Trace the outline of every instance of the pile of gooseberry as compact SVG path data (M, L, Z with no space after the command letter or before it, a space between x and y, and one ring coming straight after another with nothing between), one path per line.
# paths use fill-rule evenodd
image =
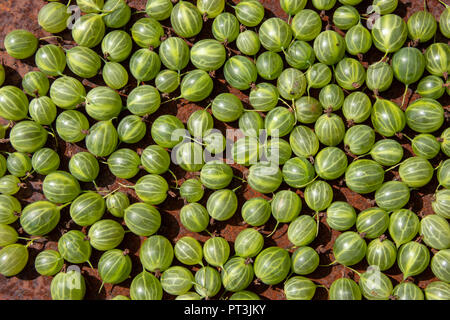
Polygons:
M215 299L256 300L261 297L251 290L257 286L279 286L287 300L313 300L318 288L326 288L329 300L450 299L450 130L448 126L450 53L450 7L442 2L439 18L428 12L427 4L404 19L397 14L398 0L279 0L286 18L270 17L259 0L243 0L235 4L221 0L148 0L143 11L132 10L125 0L76 0L76 9L82 13L73 21L71 5L52 0L41 7L37 19L39 26L53 37L39 38L25 29L11 30L2 41L7 54L15 59L33 59L36 69L23 75L21 85L13 85L0 64L0 148L0 275L11 278L30 268L51 279L49 293L54 300L80 300L86 296L86 281L82 271L70 265L95 269L103 285L119 285L129 280L129 296L117 295L112 299L159 300L164 297L185 300ZM338 278L329 287L307 276L338 264L355 275ZM336 196L342 186L350 196L363 195L366 201L359 210ZM39 181L40 200L24 202L22 196L30 181ZM430 215L413 206L412 198L432 193ZM317 245L324 225L334 235L329 252ZM179 197L183 202L176 214L178 223L168 219L164 208L176 206ZM275 241L283 224L289 246L281 246ZM128 236L140 239L140 248L134 253L127 246ZM34 261L30 261L29 249L37 242L44 243ZM432 272L434 281L419 285L418 277L425 272ZM394 286L389 269L399 268L402 279ZM236 236L225 227L238 221L244 226ZM46 245L49 239L57 241L57 250ZM238 128L237 135L230 136L226 128ZM183 230L180 237L169 236L179 228ZM186 122L175 115L189 113ZM65 154L63 146L76 152ZM71 35L71 42L60 35ZM114 182L104 182L112 175Z

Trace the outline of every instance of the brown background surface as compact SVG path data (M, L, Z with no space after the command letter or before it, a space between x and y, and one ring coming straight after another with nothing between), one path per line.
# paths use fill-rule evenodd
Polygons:
M0 41L2 48L0 55L7 73L5 84L20 86L22 76L32 70L37 70L33 57L20 61L8 56L3 49L3 40L7 33L14 29L22 28L30 31L38 37L43 37L51 35L41 29L37 22L37 16L40 8L46 3L42 0L0 0ZM56 249L58 239L67 229L66 224L70 219L68 208L64 208L59 226L48 235L49 240L46 244L36 243L30 247L30 258L27 266L18 276L7 278L0 275L0 299L51 299L50 292L51 277L40 276L34 269L34 258L43 249ZM97 293L101 283L96 270L92 270L85 264L81 265L87 286L86 299L110 299L119 294L128 295L132 278L142 270L138 255L140 245L144 239L128 232L119 248L130 250L134 267L129 280L114 286L106 284L101 292ZM179 211L183 204L182 199L168 197L166 201L158 207L162 216L162 224L158 233L169 238L173 245L181 236L190 235L203 242L210 238L206 233L196 234L185 229L179 221ZM182 99L161 106L159 110L148 118L148 128L146 137L138 144L129 146L122 144L118 147L129 147L135 150L154 143L150 136L150 125L157 116L164 114L174 114L185 123L192 112L206 106L211 101L208 99L198 104L190 103ZM251 189L246 183L237 192L240 206L233 218L225 222L215 223L207 229L227 239L232 247L235 238L240 231L248 226L242 224L240 209L246 199L261 195ZM374 199L374 193L363 196L350 191L341 180L330 181L334 191L334 200L346 201L353 205L358 212L372 206L370 200ZM411 200L407 206L420 216L433 213L430 204L437 182L435 176L430 184L423 188L411 191ZM335 239L341 233L330 229L322 216L320 226L319 235L310 246L317 249L320 245L329 250L320 254L320 264L324 265L333 261L331 249ZM335 279L345 276L357 279L349 270L339 265L327 267L318 267L315 272L307 276L316 283L329 287ZM44 199L41 188L43 176L35 175L25 181L27 186L16 195L23 206L34 201ZM101 172L96 182L100 188L106 190L113 190L119 187L118 182L132 185L141 176L146 174L142 171L128 182L114 177L109 171L106 165L101 164ZM244 102L245 107L250 109L247 96L249 91L239 92L226 84L221 70L217 70L215 77L215 88L210 98L221 92L231 92L238 95ZM284 299L282 284L271 287L266 285L253 283L248 289L258 294L264 299ZM58 150L61 155L61 164L60 169L67 170L68 160L72 154L86 149L84 143L70 144L58 139ZM285 248L290 246L286 233L289 224L280 224L276 232L269 238L265 238L265 247L275 245ZM419 0L410 1L400 0L395 12L406 20L412 13L423 9L423 1ZM278 0L261 0L266 9L266 18L274 16L287 19L287 15L281 9ZM394 81L391 88L380 96L400 103L404 85ZM423 288L431 281L436 280L429 268L419 276L409 279ZM374 49L363 56L364 66L380 59L384 55ZM436 0L428 0L429 11L438 19L444 7ZM402 278L401 271L395 266L386 272L395 286ZM180 181L195 176L195 173L187 173L173 165L171 167ZM212 21L206 21L202 33L195 39L212 38L211 27ZM128 0L129 5L135 10L144 10L146 0ZM62 45L67 49L74 45L69 31L60 34L64 39ZM82 82L87 86L104 85L101 75ZM215 127L223 131L229 127L238 128L237 122L225 124L215 120ZM412 155L408 140L395 138L401 142L405 149L405 158ZM272 217L261 232L268 234L275 227L275 220ZM327 299L327 291L323 288L318 288L314 299ZM406 99L408 103L418 98L417 94L412 94L416 86L412 84ZM360 13L364 13L372 1L365 0L357 7ZM130 83L124 92L124 103L126 103L125 95L137 85L130 74ZM93 249L91 263L96 266L101 253ZM236 176L242 176L247 169L241 166L233 166ZM367 266L365 259L353 268L363 272ZM441 153L431 162L435 168L445 156ZM128 193L133 202L138 201L132 189L121 188ZM450 102L447 94L440 101L448 111ZM395 170L386 174L385 181L391 180L398 174ZM10 144L0 144L0 151L12 151ZM126 28L129 29L133 22L145 14L135 14ZM92 183L83 183L82 190L94 190ZM437 30L436 41L449 42ZM303 200L303 209L301 214L312 214ZM234 178L229 188L235 188L242 183ZM174 180L169 173L163 176L174 186ZM200 203L205 204L211 191L207 191ZM333 10L326 12L325 20L331 20ZM49 136L47 146L54 147L55 141ZM436 134L437 137L448 124L447 120ZM120 221L107 212L104 217ZM82 229L72 222L70 229ZM53 40L41 40L39 44L44 45L48 41L53 43ZM312 95L317 97L318 91L312 89ZM296 190L299 195L303 198L303 190ZM414 133L404 129L409 136L414 136ZM173 299L173 297L165 294L164 299ZM171 25L167 20L162 22L166 26ZM66 74L74 76L66 67ZM288 189L287 185L283 184L280 189ZM179 92L174 92L171 97L178 96ZM19 229L20 225L16 222L13 226ZM426 44L418 46L421 49L426 48ZM226 11L233 10L227 5ZM312 8L309 0L307 8ZM191 267L194 272L199 267ZM194 68L190 63L188 69ZM178 263L174 258L174 265ZM327 24L324 20L323 27ZM121 117L127 114L123 112Z

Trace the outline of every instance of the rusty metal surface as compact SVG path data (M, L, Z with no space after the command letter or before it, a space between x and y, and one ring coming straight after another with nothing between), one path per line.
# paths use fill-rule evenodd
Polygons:
M50 292L51 277L40 276L34 269L34 258L43 249L56 249L58 239L67 228L66 224L70 219L68 207L62 210L61 220L57 228L48 235L49 240L46 244L36 243L30 247L30 258L27 266L18 276L7 278L0 275L0 299L51 299ZM22 28L29 30L39 38L51 35L41 29L37 22L37 15L41 7L46 3L42 0L0 0L0 42L3 47L3 39L10 30ZM86 280L87 288L85 299L110 299L119 294L128 295L132 278L142 270L138 255L140 245L145 238L127 233L119 249L129 249L133 264L133 268L130 279L118 285L105 285L103 290L98 293L101 283L97 271L89 268L86 264L82 265L83 274ZM183 227L179 220L179 211L183 205L183 201L177 197L169 198L158 207L162 217L162 224L158 233L167 237L173 244L181 237L189 235L204 243L209 237L207 233L191 233ZM241 187L237 192L239 203L238 210L232 219L225 222L217 222L208 228L229 241L231 248L237 234L247 226L242 224L240 209L245 200L257 196L263 196L234 178L230 188ZM183 100L162 105L158 111L149 117L147 135L142 141L129 147L135 150L154 143L150 136L150 126L154 119L162 114L174 114L185 123L191 113L198 109L206 107L210 100L208 99L198 104L190 103ZM33 57L25 60L16 60L1 50L0 55L7 73L5 84L20 86L22 76L32 70L37 70ZM341 180L330 181L334 191L334 200L348 201L359 211L370 207L375 194L359 195L349 190ZM331 249L335 239L340 233L329 228L325 221L325 217L321 217L319 235L310 246L316 249L320 247L326 249L320 255L320 264L324 265L333 261ZM423 188L411 192L410 208L419 215L432 214L431 199L438 183L435 176L429 185ZM318 268L315 272L307 276L316 283L328 286L336 279L344 276L356 278L349 270L339 265ZM44 198L41 188L43 176L35 175L26 181L27 186L16 195L23 205ZM102 173L97 180L98 187L105 190L113 190L119 187L119 183L133 185L144 172L129 180L117 179L110 174L106 165L100 164ZM248 289L258 294L264 299L285 299L281 284L272 287L262 284L252 283ZM221 69L215 75L215 86L211 98L222 92L231 92L239 96L248 109L248 91L240 92L226 85ZM61 156L61 169L68 170L68 161L71 155L85 149L84 143L71 144L58 140L58 150ZM265 246L276 245L285 248L290 246L286 233L289 224L281 224L273 235L265 240ZM419 0L410 1L400 0L395 13L406 19L413 13L423 8L423 1ZM266 8L266 17L277 16L287 20L287 15L281 10L278 0L260 0ZM392 87L380 96L400 103L404 86L394 80ZM431 281L436 279L428 266L426 271L411 280L423 288ZM436 0L428 0L428 7L437 20L444 7ZM376 50L372 50L363 57L363 64L367 65L380 59L382 54ZM386 272L395 286L402 278L401 271L395 266ZM172 164L171 168L180 181L195 176L195 173L187 173ZM196 39L212 38L211 29L212 21L206 21L202 32ZM146 0L128 0L129 5L135 10L144 10ZM214 127L223 131L229 127L237 128L237 122L225 124L215 120ZM70 48L74 44L67 30L60 35L64 38L63 47ZM88 87L104 84L100 75L83 83ZM405 148L405 157L411 156L412 151L407 139L397 138ZM268 234L274 228L275 222L272 217L261 232ZM314 299L327 299L326 289L318 288ZM245 174L246 168L238 165L233 165L234 174L238 176ZM90 261L95 267L102 252L94 250ZM407 96L407 103L415 100L418 96L412 93L416 86L412 85ZM365 0L356 8L363 14L371 1ZM358 271L364 271L367 266L365 259L353 268ZM131 196L132 202L139 201L131 189L121 188ZM439 101L448 109L450 102L445 94ZM435 168L443 158L442 153L431 161ZM95 190L91 183L82 183L82 190ZM135 14L127 27L128 28L144 14ZM386 181L391 180L398 173L394 171L386 174ZM312 214L303 200L302 214ZM171 174L163 174L172 186L175 182ZM126 93L136 86L135 80L130 78L130 85ZM206 191L200 203L205 204L210 191ZM10 145L0 144L0 150L11 150ZM106 212L104 217L123 222ZM49 136L48 146L54 147L55 142ZM326 13L325 19L331 21L332 11ZM437 40L447 42L438 31ZM436 134L440 134L443 129L449 125L447 121ZM43 45L54 40L41 40L39 44ZM72 223L69 228L82 230L78 226ZM312 90L312 95L317 97L318 91ZM296 190L299 195L303 198L302 190ZM287 185L283 184L280 189L288 189ZM16 222L13 226L19 229L20 225ZM163 25L169 26L169 22L164 20ZM165 294L164 299L174 298ZM72 75L70 70L66 69L66 74ZM406 130L407 135L415 134ZM178 96L177 91L170 96ZM194 272L198 267L191 267ZM233 10L227 6L226 11ZM121 117L127 114L123 112Z

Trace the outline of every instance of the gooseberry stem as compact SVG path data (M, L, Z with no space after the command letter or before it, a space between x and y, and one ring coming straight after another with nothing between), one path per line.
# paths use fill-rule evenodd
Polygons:
M25 174L27 175L19 179L21 180L25 180L31 176L34 172L34 170L30 171L32 172L28 172Z
M291 271L288 275L283 283L285 284L287 282L294 272L295 271Z
M103 57L100 55L98 55L100 58L105 64L109 62L110 61L108 61Z
M193 281L190 282L193 284L193 285L201 287L202 289L206 289L207 291L207 288L206 288L202 285L197 282ZM203 273L204 277L203 279L205 280L205 273L204 274Z
M44 237L30 238L18 237L18 239L20 239L29 240L29 241L26 245L27 248L33 244L35 240L36 241L42 239L47 239Z
M240 188L242 187L240 186L237 187L231 190L234 192Z
M112 194L113 194L119 190L120 188L121 187L117 188L107 194L102 197L105 198Z
M279 222L278 220L273 230L270 234L266 236L267 238L273 235L275 232L279 224Z
M319 176L317 175L313 178L315 179L313 179L309 182L299 187L302 188L303 188L309 185L315 181Z
M249 112L266 112L266 110L262 110L252 109L244 109L244 111Z
M99 14L101 17L104 17L114 12L114 8L113 10L105 11L102 10L101 12L103 13Z
M224 295L229 291L225 289L223 293L219 298L219 300L222 300L224 296Z
M92 270L94 270L93 266L92 265L88 259L87 261L86 261L88 265L89 265Z
M441 166L443 163L443 161L441 160L438 165L434 170L438 170Z
M189 136L185 136L182 138L186 138L200 145L205 146L207 145L205 144L204 144L193 138Z
M173 98L161 103L161 105L175 100L182 98L181 94L180 96L176 97Z
M172 170L168 169L168 172L172 175L175 180L175 188L178 189L179 189L178 184L178 180L176 176Z
M123 187L128 188L134 189L135 187L134 186L130 186L122 184L119 182L118 183L119 185Z
M50 128L51 132L46 131L49 133L47 134L50 134L55 140L55 151L57 151L58 143L57 136L52 126L52 125L47 126Z
M99 188L95 180L96 179L92 180L92 184L93 183L95 188L96 188L97 191L99 191Z
M399 166L401 163L400 163L398 164L397 164L385 170L385 172L387 172Z
M64 40L63 37L59 36L52 35L54 36L48 36L40 38L38 39L40 40L44 40L53 38L57 38L63 40Z
M103 280L99 289L98 293L99 295L104 285L104 281Z
M314 217L315 215L316 221L316 238L319 232L319 222L320 224L319 217L319 212L316 211Z
M33 241L33 239L24 237L17 237L17 239L25 240L29 241Z
M363 154L356 157L355 160L359 159L360 158L364 157L368 155L370 155L370 151L369 153Z
M412 141L412 139L408 136L406 134L402 133L402 135L408 139L410 141Z
M285 57L289 55L288 54L284 49L284 47L281 48L282 51L285 56Z
M406 95L408 91L408 84L406 84L405 87L405 89L402 100L401 107L403 107L405 101Z
M53 125L49 125L50 131L51 129L52 134L51 134L55 140L55 146L54 150L57 151L58 149L58 142L56 133L52 126Z
M7 128L8 130L8 128L13 126L13 121L9 120L7 124L3 125L0 126L1 127L6 131Z
M238 176L233 175L233 177L245 183L248 182L246 180Z
M279 99L280 101L284 103L287 107L291 108L291 107L284 99L280 98Z
M352 268L348 266L342 265L346 268L347 268L358 275L358 276L362 276L361 275L359 272Z
M388 53L389 52L385 52L385 55L378 61L373 65L375 65L381 62L383 62L383 60L387 57Z
M329 292L329 288L324 285L317 285L317 287L321 287L325 289L326 289L327 292Z
M63 204L57 208L59 209L57 210L61 210L60 211L65 207L71 204L73 202L68 202L64 204Z
M337 260L335 260L330 263L326 265L320 265L318 266L324 267L328 267L336 264L337 262L338 264Z

